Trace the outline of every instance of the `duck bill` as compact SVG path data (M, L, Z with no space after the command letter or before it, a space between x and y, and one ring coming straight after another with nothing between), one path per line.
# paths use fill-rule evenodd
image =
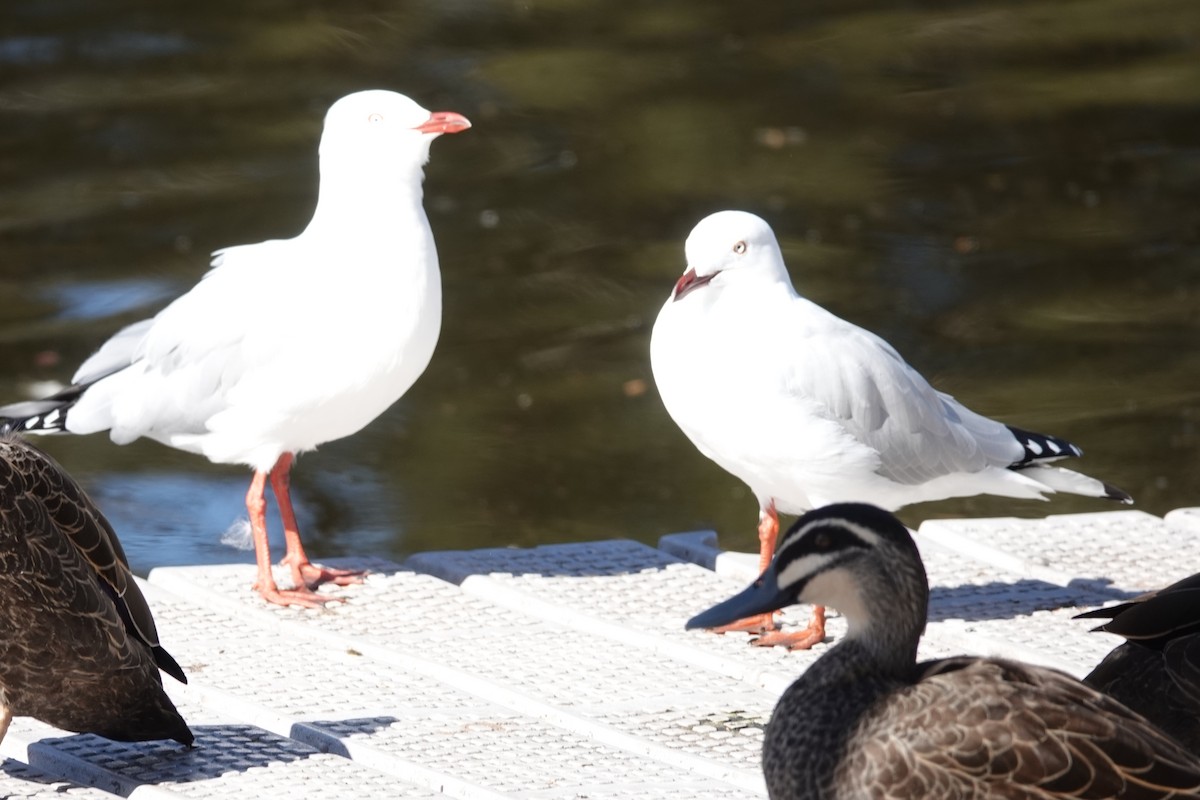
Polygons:
M456 133L471 128L471 123L463 116L454 112L432 112L428 120L420 125L416 126L414 129L425 133L438 134Z
M678 301L687 294L696 289L708 284L712 280L716 273L704 276L698 276L694 269L688 269L678 280L675 286L674 291L673 300Z
M792 594L783 592L780 588L773 563L753 584L735 596L716 605L689 620L686 624L687 629L706 629L726 625L748 617L768 613L795 603Z

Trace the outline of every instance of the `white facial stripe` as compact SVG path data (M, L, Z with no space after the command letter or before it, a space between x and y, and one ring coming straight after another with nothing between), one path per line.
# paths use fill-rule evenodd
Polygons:
M875 548L882 542L882 538L868 527L844 518L821 518L804 525L783 541L777 549L781 553L798 544L815 529L824 528L842 528L859 538L866 547ZM822 553L811 553L789 561L777 574L778 583L781 588L791 586L820 574L838 560L843 551Z
M810 554L792 561L777 575L778 584L781 588L790 586L820 572L828 566L835 558L835 554Z
M854 533L868 545L872 547L878 546L882 540L880 536L868 527L843 518L820 518L812 521L798 529L790 535L776 548L780 551L808 535L811 530L816 527L842 527Z

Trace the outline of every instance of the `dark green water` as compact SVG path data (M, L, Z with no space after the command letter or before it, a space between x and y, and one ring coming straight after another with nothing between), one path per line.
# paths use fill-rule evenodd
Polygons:
M653 541L664 532L714 525L728 546L752 548L756 505L741 485L698 454L669 420L654 391L646 349L655 314L682 268L682 240L699 217L724 207L757 211L774 225L800 292L886 337L936 384L987 415L1072 439L1088 451L1078 468L1126 488L1151 513L1200 502L1200 10L1194 0L1093 0L1089 2L594 2L215 2L190 4L44 0L3 4L0 39L0 398L24 398L32 381L68 380L76 365L121 324L153 313L204 273L211 249L298 233L312 210L320 117L332 99L362 88L391 88L473 120L472 131L435 142L425 196L440 249L446 301L442 339L429 371L397 406L362 433L301 458L294 480L306 537L317 555L414 551L625 536ZM92 492L120 532L139 572L159 564L251 559L218 539L239 514L249 474L143 441L122 448L96 436L41 440ZM906 509L905 519L1109 510L1102 502L1063 497L1047 503L972 498Z

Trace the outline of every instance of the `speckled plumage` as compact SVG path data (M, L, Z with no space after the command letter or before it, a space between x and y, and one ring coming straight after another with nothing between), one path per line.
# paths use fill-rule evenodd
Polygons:
M1200 798L1200 759L1114 699L1059 671L1001 659L964 656L916 664L916 649L927 618L928 582L912 537L892 514L864 504L837 504L803 515L784 536L775 561L748 590L689 621L688 627L705 627L799 602L824 603L840 610L848 621L848 635L812 665L782 696L764 735L763 767L771 800L878 800L1030 798Z
M129 570L127 560L111 526L78 485L54 460L22 440L7 436L0 441L0 704L13 716L31 716L65 730L95 733L115 740L134 741L170 738L189 745L194 737L161 686L160 668L185 682L180 666L160 647L150 611Z
M1108 694L1146 717L1177 739L1193 752L1200 753L1200 573L1169 586L1120 604L1080 614L1081 618L1103 618L1111 620L1094 629L1124 636L1127 642L1115 648L1083 681Z

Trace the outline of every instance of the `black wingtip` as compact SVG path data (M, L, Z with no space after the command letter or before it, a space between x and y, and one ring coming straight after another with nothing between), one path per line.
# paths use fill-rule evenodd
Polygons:
M172 736L172 739L184 745L190 749L193 747L195 740L194 734L186 724L182 724Z
M21 401L0 406L0 431L18 433L52 433L65 432L67 415L95 380L85 383L73 384L47 397L35 400Z
M158 645L156 645L151 648L156 665L162 670L180 682L184 684L188 683L187 677L180 666L170 654L165 649Z
M1062 458L1082 456L1083 452L1081 448L1061 438L1029 431L1011 426L1006 426L1024 450L1023 457L1018 461L1011 465L1010 468L1018 468L1032 463L1054 461Z
M6 410L16 409L22 406L28 407L31 411L28 415L0 417L0 435L53 433L64 432L66 428L66 413L74 404L73 400L69 405L56 405L35 401L29 401L22 404L16 404L6 407Z
M1126 606L1104 606L1092 609L1073 615L1072 619L1111 619ZM1095 628L1091 629L1094 632L1103 630L1105 623Z
M1119 488L1107 483L1103 483L1106 498L1115 500L1126 505L1134 505L1134 500L1130 494Z

